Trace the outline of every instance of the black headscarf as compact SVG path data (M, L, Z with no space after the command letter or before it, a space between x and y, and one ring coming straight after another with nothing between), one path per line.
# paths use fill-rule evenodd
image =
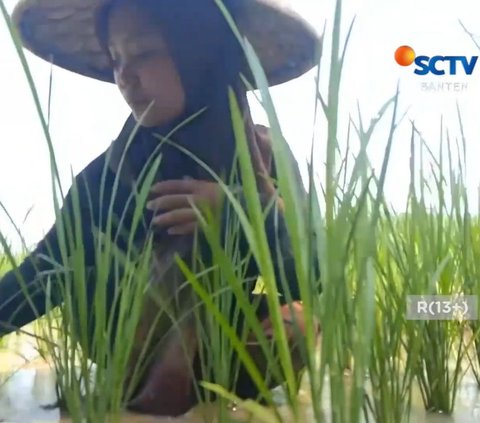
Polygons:
M131 147L129 157L137 173L143 168L146 159L160 142L154 135L166 136L174 127L205 107L205 111L175 133L170 139L175 143L185 148L205 163L218 174L228 176L232 168L235 151L235 142L228 96L228 87L233 88L243 115L247 137L252 141L254 136L254 128L248 104L245 85L240 76L240 69L244 69L245 56L239 43L220 9L213 0L113 0L99 15L99 30L102 34L101 39L106 40L108 19L113 8L126 1L135 1L152 23L158 27L166 41L169 51L176 66L186 95L186 106L182 115L164 125L153 128L141 128ZM162 160L157 180L178 179L187 175L196 179L211 179L207 172L173 146L164 145L161 150ZM239 13L242 2L230 0L227 5L233 16Z

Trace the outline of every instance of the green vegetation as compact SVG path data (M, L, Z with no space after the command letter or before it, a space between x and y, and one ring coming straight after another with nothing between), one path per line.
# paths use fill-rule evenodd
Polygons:
M303 388L310 391L314 421L325 421L321 396L330 391L332 423L353 423L369 417L379 422L408 422L413 383L419 384L426 410L452 413L458 387L467 368L473 368L480 386L480 343L477 335L480 328L477 321L415 321L406 319L407 296L411 294L480 294L480 224L467 201L465 183L465 138L459 109L460 143L441 125L442 141L440 151L432 153L412 122L410 140L394 140L401 118L398 88L365 129L361 112L358 121L351 120L346 152L342 150L338 135L341 75L346 47L340 44L341 0L336 3L329 70L320 63L321 72L328 72L330 77L327 96L318 91L317 104L326 117L328 136L325 145L327 158L321 188L315 179L318 166L312 150L310 162L310 193L305 214L289 166L283 138L264 74L249 42L243 42L271 128L278 171L278 186L285 203L285 216L295 256L296 270L306 314L306 335L301 346L307 364ZM202 364L211 377L198 387L220 395L219 421L229 421L225 405L232 400L265 422L282 420L266 381L245 349L245 334L254 331L270 364L268 379L284 381L285 398L297 422L302 420L298 397L299 381L295 376L279 309L278 286L287 286L287 280L275 280L255 180L236 99L231 95L232 120L237 138L241 171L247 202L245 210L224 183L225 198L232 210L227 248L221 248L218 220L213 216L202 216L202 225L216 264L210 269L198 260L193 268L178 260L195 300L191 310L202 324L197 331L202 345ZM36 331L46 340L40 348L53 362L59 377L61 394L74 422L119 421L125 398L129 397L131 385L125 386L130 355L135 348L135 330L140 322L151 258L151 245L139 256L135 255L132 241L126 255L116 250L107 233L98 240L98 260L103 263L97 276L94 306L96 316L93 343L87 342L89 307L86 303L86 281L82 245L70 235L61 248L76 252L64 263L59 264L55 276L65 280L62 306L48 314ZM260 270L272 316L276 355L273 354L241 286L245 269L237 255L236 225L241 225ZM408 204L402 214L395 214L384 198L384 188L393 142L411 143L410 191ZM233 382L231 370L243 362L261 391L265 406L251 401L242 401L230 393ZM367 148L380 122L390 122L383 137L388 141L381 170L377 175L370 165ZM109 272L121 264L127 272L118 281L117 320L103 307ZM159 318L176 318L161 295L154 296L159 306ZM320 356L313 331L315 318L321 322L322 334ZM234 330L240 310L246 317L245 331L239 337ZM139 353L138 371L142 369L150 346L147 341ZM234 298L238 307L232 323L224 317ZM314 263L321 263L321 282L312 278ZM137 222L146 196L146 189L140 193ZM71 235L79 232L78 222L68 222ZM113 346L107 342L112 331L117 332ZM352 152L353 138L360 143L359 151ZM0 273L6 268L5 259L0 260ZM433 164L426 170L424 156ZM53 171L52 187L59 182ZM5 8L0 0L0 6L8 23ZM46 141L52 145L46 128ZM24 64L23 52L17 48ZM72 272L63 272L66 265Z

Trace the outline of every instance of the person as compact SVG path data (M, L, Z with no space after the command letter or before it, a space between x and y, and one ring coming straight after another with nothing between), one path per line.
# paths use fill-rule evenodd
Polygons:
M283 266L294 307L286 307L284 295L281 301L287 327L293 318L302 321L302 309L292 254L283 215L283 203L273 182L276 172L267 128L254 124L248 107L246 79L255 87L242 47L217 4L212 0L117 0L82 2L58 2L54 0L22 0L15 8L12 17L24 45L35 54L61 67L85 76L116 84L132 112L118 136L106 150L77 175L65 199L57 222L18 267L4 275L0 283L0 336L34 320L46 312L46 294L39 281L63 258L62 240L67 232L66 223L80 209L81 231L74 234L75 241L83 246L85 267L96 272L95 232L107 232L108 216L116 216L114 229L108 232L120 249L126 250L128 242L122 234L131 232L137 198L133 195L146 180L146 170L160 153L162 158L154 179L140 225L134 229L134 238L140 247L153 231L155 239L154 252L157 267L165 264L162 257L173 252L188 251L199 226L195 205L220 210L223 223L225 209L220 186L194 157L203 162L218 175L226 179L235 167L236 147L229 101L229 90L235 94L242 116L262 205L274 204L267 215L265 225L277 278ZM316 64L317 34L302 18L277 0L225 0L228 11L257 52L269 82L273 86L302 75ZM199 345L191 327L186 327L182 335L189 334L192 356L183 354L177 337L171 339L160 356L154 357L138 383L128 407L141 412L167 415L181 415L195 404L191 378L202 379L198 367ZM244 368L235 390L240 397L253 397L258 393ZM259 307L258 316L266 332L271 331L267 307ZM254 280L260 271L253 258L247 269L247 278ZM51 306L61 303L61 287L54 284ZM88 304L92 303L95 281L92 276L87 290ZM291 156L300 191L304 191L297 164ZM110 308L115 282L111 281L105 307ZM274 256L278 245L283 253L282 267ZM147 311L139 332L152 323ZM249 248L243 238L242 254L247 255ZM96 316L93 312L88 323L93 327ZM192 359L195 363L195 375L189 371ZM255 340L250 340L254 357ZM289 342L295 343L290 330Z

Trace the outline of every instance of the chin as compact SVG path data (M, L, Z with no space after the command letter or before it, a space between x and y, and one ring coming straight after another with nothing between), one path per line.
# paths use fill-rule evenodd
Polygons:
M144 115L144 110L138 111L133 110L133 115L135 119L141 126L146 127L152 127L159 126L161 121L158 117L153 115L152 113L148 113Z

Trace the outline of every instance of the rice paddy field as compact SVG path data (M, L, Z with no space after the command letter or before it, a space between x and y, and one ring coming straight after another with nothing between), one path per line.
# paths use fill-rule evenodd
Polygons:
M470 320L456 314L445 320L418 320L407 318L408 295L468 295L478 300L480 293L480 223L477 203L468 198L465 181L467 140L463 132L462 112L458 110L459 134L444 127L439 117L440 148L433 152L412 121L409 125L408 137L399 137L397 129L405 112L399 106L401 91L395 89L376 115L350 119L346 140L339 140L340 92L344 48L348 54L348 35L340 37L341 1L337 1L329 47L323 46L331 55L328 67L320 56L319 71L329 74L328 91L317 90L318 111L326 121L326 139L316 140L325 150L326 162L318 163L312 147L307 200L300 196L287 160L284 140L262 68L250 44L242 41L258 86L258 98L269 118L278 170L278 186L285 203L285 216L295 258L296 271L306 315L306 335L300 346L306 366L300 381L295 375L279 311L278 287L287 284L274 276L255 180L236 99L231 95L232 120L237 138L240 166L247 202L244 210L225 184L223 188L232 208L232 242L224 249L218 238L218 224L213 217L201 221L214 257L215 268L190 267L180 262L185 278L202 305L200 340L209 350L204 359L212 375L197 388L215 394L215 401L204 402L179 419L127 414L124 400L129 388L125 384L128 359L134 348L134 333L140 317L151 247L141 254L141 259L119 258L107 237L99 255L107 274L111 257L122 261L127 270L120 284L127 303L118 298L119 327L111 328L108 311L96 308L105 292L105 274L97 280L93 312L105 317L98 319L93 347L85 345L85 323L92 310L82 301L85 284L81 249L68 261L72 283L62 292L64 303L27 327L0 339L0 422L189 422L276 422L389 423L480 422L480 346L478 314L474 309ZM232 330L233 324L225 319L225 311L235 296L251 330L260 332L259 324L241 286L243 276L234 241L235 225L241 225L262 274L257 286L264 290L272 315L276 355L262 342L271 367L271 377L285 382L271 391L247 354L242 339ZM394 142L410 145L409 189L408 202L403 210L393 210L383 194ZM262 393L263 401L242 401L230 392L231 376L225 369L239 360L246 366ZM18 264L20 257L9 248L9 240L0 232L0 275ZM367 149L374 134L387 141L381 169L373 170ZM51 146L48 125L39 107L45 141ZM314 339L314 321L321 322L321 339ZM113 329L118 335L111 349L106 340ZM25 58L17 40L12 34L20 59ZM5 8L0 1L6 26L11 25ZM59 392L62 398L63 408L54 407ZM313 270L318 264L322 272L318 280ZM52 171L52 187L58 182ZM56 210L63 199L58 194ZM25 61L25 75L31 78ZM38 103L32 82L32 94Z

